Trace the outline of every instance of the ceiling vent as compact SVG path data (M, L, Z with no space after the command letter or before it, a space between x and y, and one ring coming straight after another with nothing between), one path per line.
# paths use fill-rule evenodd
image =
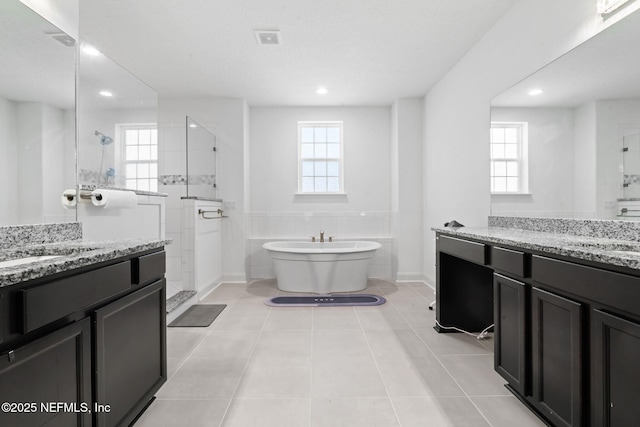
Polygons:
M256 30L255 33L257 41L260 45L272 46L276 46L281 45L281 38L279 30Z

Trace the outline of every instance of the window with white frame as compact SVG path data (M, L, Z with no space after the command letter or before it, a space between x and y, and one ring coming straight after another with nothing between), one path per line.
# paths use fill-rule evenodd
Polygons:
M157 191L158 181L158 150L157 129L155 125L139 124L134 125L120 125L120 132L123 150L123 157L125 169L126 188L134 190Z
M515 194L528 193L527 170L527 122L493 122L491 125L490 142L491 164L491 193L496 194Z
M312 194L335 193L340 193L344 192L343 183L342 134L342 122L298 122L299 154L299 192Z

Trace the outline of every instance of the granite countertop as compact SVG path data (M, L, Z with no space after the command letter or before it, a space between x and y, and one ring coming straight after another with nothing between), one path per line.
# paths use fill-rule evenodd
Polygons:
M640 270L640 242L636 241L555 233L535 231L512 228L490 227L464 227L455 229L443 227L433 227L431 230L456 237L476 239L499 245L504 245L565 256Z
M0 287L7 286L34 279L114 259L144 251L160 248L172 241L161 239L132 239L130 240L108 241L95 241L69 240L63 242L27 245L0 250L0 262L10 260L34 256L59 255L59 257L20 265L0 268Z

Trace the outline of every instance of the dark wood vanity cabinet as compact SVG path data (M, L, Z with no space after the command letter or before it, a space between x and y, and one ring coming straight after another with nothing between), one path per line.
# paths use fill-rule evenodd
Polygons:
M583 332L583 308L582 304L535 287L531 291L531 332L532 394L531 399L540 412L556 426L583 426L583 420Z
M494 339L494 350L495 354L494 363L495 370L502 376L517 393L525 396L529 391L529 383L527 366L529 362L527 337L526 332L528 312L525 283L510 278L500 274L494 274Z
M508 382L507 387L526 405L552 426L623 427L640 425L640 272L619 268L613 271L601 265L533 251L494 246L486 242L469 240L472 246L464 246L465 239L455 237L453 246L449 236L438 235L436 246L438 264L436 294L438 315L452 326L484 324L486 320L480 309L470 313L464 309L470 303L492 307L494 326L495 370ZM468 248L478 248L477 244L484 244L484 256L470 260ZM465 297L468 286L482 288L472 293L473 299ZM485 289L492 284L492 297L486 297ZM491 280L487 279L486 271L492 273ZM458 254L459 247L466 248Z
M150 251L55 276L0 289L0 379L0 402L15 403L15 412L0 411L0 426L106 426L129 425L151 401L155 393L166 380L166 337L164 251Z
M166 345L165 280L162 279L95 311L94 316L96 349L95 358L95 391L96 403L109 404L109 411L96 412L96 426L129 425L149 403L149 396L153 396L167 378Z
M591 359L592 426L619 427L636 425L640 424L640 403L637 399L640 395L640 324L597 309L591 312Z
M85 319L67 326L34 341L2 355L0 359L0 403L8 406L0 411L0 426L91 426L91 414L87 405L91 404L91 326L90 319ZM67 407L59 407L57 403L66 403Z

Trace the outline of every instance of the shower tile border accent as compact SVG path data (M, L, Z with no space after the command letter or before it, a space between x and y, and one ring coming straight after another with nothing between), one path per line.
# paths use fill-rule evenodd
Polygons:
M66 222L64 223L38 224L30 225L20 225L4 226L0 227L0 249L8 249L23 246L38 244L56 243L69 241L82 240L82 227L80 222Z
M187 184L192 185L216 185L216 175L214 174L187 175L183 174L176 174L174 175L160 175L158 179L159 184L164 185L183 185Z
M583 219L555 218L527 217L488 216L488 226L493 227L552 233L565 234L587 237L603 238L632 241L640 241L640 222L615 220Z

